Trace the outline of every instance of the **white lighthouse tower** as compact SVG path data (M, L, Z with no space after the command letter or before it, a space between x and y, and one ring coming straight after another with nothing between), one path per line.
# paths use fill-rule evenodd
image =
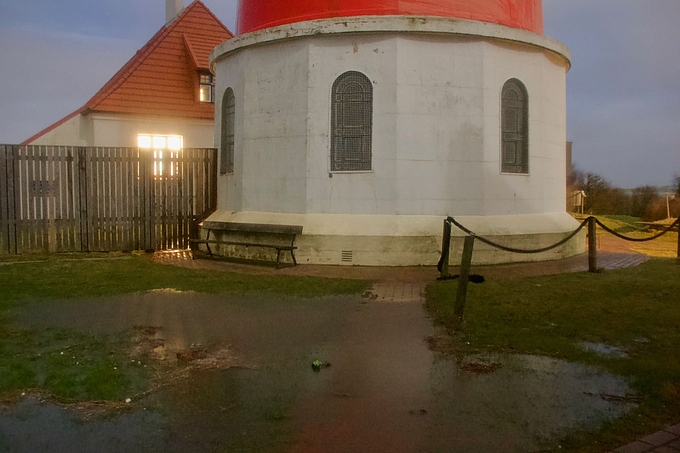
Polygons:
M566 73L570 66L570 53L564 45L543 35L542 0L240 0L237 37L218 46L211 56L216 79L216 143L219 149L218 210L208 220L227 224L294 225L303 227L296 239L298 263L373 265L433 265L439 259L443 219L449 214L474 232L513 247L535 248L559 241L578 225L565 211ZM509 262L529 258L480 246L474 251L477 263ZM582 238L553 251L528 257L532 259L552 259L582 252ZM247 252L223 246L222 253L239 255ZM461 241L453 239L454 254Z

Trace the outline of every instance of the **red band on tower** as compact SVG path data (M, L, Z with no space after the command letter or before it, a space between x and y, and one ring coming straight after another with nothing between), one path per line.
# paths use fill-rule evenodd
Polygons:
M531 31L543 35L542 0L285 0L240 0L238 22L238 35L266 28L298 22L317 19L365 16L384 16L389 15L446 17L487 22Z

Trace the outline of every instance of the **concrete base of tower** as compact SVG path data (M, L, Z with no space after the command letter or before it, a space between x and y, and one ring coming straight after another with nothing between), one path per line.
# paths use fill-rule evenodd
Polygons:
M298 225L303 227L303 233L296 238L296 256L298 264L350 265L367 266L435 266L440 259L444 217L438 216L312 214L295 214L268 212L237 212L217 211L207 221L261 225ZM578 227L578 223L567 213L549 213L533 215L473 216L455 216L456 220L477 234L505 246L524 249L533 249L545 247L564 239ZM545 261L568 257L585 252L585 232L581 232L564 245L550 251L536 254L521 254L505 252L477 241L474 248L473 264L494 264L531 261ZM236 258L269 260L276 258L276 250L257 247L212 244L211 249L214 254ZM260 235L258 242L267 243L282 239L274 234L268 238L265 233L249 233L242 231L213 231L211 236L218 240L253 243L252 234ZM453 226L450 263L454 265L460 262L464 233ZM204 229L203 238L208 233Z

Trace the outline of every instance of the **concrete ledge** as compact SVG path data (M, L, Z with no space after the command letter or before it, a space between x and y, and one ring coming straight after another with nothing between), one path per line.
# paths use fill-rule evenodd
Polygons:
M210 55L211 66L229 54L247 47L276 41L321 35L329 35L351 33L415 33L456 35L489 38L526 44L542 48L561 57L570 68L571 53L565 45L553 39L528 31L490 23L459 19L436 17L406 16L361 16L357 17L326 19L301 22L256 31L239 36L217 46Z
M207 221L267 224L290 224L303 226L303 234L296 238L298 263L303 264L358 265L369 266L393 266L436 265L440 256L444 216L355 215L333 214L297 214L254 212L233 212L217 211ZM578 222L566 213L552 213L533 215L501 216L461 216L455 218L477 234L509 247L532 249L548 246L562 240L578 227ZM503 252L477 241L473 261L476 265L551 260L581 254L585 249L585 231L566 244L552 251L531 255ZM451 251L451 263L455 265L460 259L464 233L454 227Z

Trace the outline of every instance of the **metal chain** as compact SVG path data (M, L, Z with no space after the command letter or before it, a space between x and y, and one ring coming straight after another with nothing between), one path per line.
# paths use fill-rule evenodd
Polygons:
M586 219L580 224L578 228L567 237L560 241L552 245L546 247L535 249L519 249L506 246L497 243L476 234L458 222L452 217L448 215L447 221L451 223L467 234L474 237L480 241L488 245L503 251L522 254L532 254L545 252L556 248L566 243L579 233L589 222L592 219L606 231L624 240L636 242L647 242L658 238L666 234L677 226L680 226L680 218L662 232L650 238L632 238L616 232L606 226L596 218L591 216Z
M482 242L486 244L504 251L523 254L531 254L540 253L554 249L562 245L572 239L582 229L587 225L589 219L584 220L575 231L570 234L569 236L554 244L549 246L537 249L519 249L505 246L494 242L476 234L459 223L456 220L449 216L447 220L469 235L474 237Z
M660 233L648 238L632 238L616 232L610 228L606 226L601 222L599 220L595 219L598 225L608 232L615 236L628 241L637 242L646 242L657 239L663 236L669 232L676 227L680 225L680 217L676 221Z

